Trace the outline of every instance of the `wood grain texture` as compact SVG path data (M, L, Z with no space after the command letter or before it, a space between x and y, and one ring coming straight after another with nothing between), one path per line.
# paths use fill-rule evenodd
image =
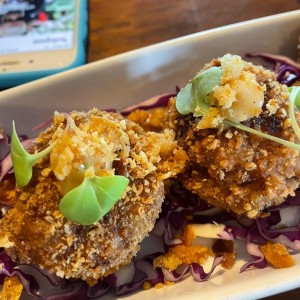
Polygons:
M204 30L251 19L275 14L292 10L300 9L300 0L294 0L186 0L116 0L112 1L102 0L89 0L89 13L90 17L89 26L89 34L88 61L90 62L131 50L159 42Z

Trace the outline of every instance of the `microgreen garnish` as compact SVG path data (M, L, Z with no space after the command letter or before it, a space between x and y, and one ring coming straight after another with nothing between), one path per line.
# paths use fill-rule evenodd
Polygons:
M236 128L242 130L256 135L262 137L276 142L290 148L295 149L300 151L300 145L274 136L264 133L247 126L243 125L243 124L227 120L225 120L224 123L225 124Z
M290 99L294 104L296 107L300 107L300 86L292 86L288 88L289 92L291 93L290 98Z
M295 114L294 109L295 106L300 107L300 86L291 86L293 87L289 87L290 96L289 99L290 103L289 110L289 115L293 129L299 140L300 140L300 129L297 122Z
M32 176L32 168L35 163L40 159L44 157L50 153L54 146L54 143L42 151L37 153L29 154L24 148L18 137L16 130L14 121L13 120L12 127L11 150L11 155L15 176L17 184L22 187L27 185L30 181Z
M280 138L275 137L270 135L256 130L239 123L230 121L229 120L225 120L224 122L225 124L257 135L258 136L274 141L288 147L298 150L300 150L300 145ZM300 138L300 129L296 120L294 108L295 106L300 107L300 87L298 86L293 86L289 88L290 95L289 99L290 103L289 108L289 118L291 119L291 123L294 131L299 140Z
M210 104L206 101L208 96L216 86L219 86L223 72L221 68L217 67L213 67L200 73L187 85L179 92L176 98L176 108L180 114L185 115L196 112L202 116L205 116L209 111ZM259 131L240 123L225 119L222 124L233 127L279 143L285 146L298 150L300 150L300 145ZM294 106L300 108L300 86L293 86L289 88L290 95L289 99L290 103L289 110L289 114L294 132L300 141L300 130L295 115Z
M185 86L178 94L176 100L176 107L179 113L183 115L186 115L190 113L194 113L197 106L200 110L198 111L203 115L208 111L210 105L207 101L207 97L212 91L216 87L220 85L222 74L223 76L223 70L219 67L212 67L200 73L193 78L192 82Z
M111 210L111 209L122 195L129 182L129 179L123 176L114 176L100 177L96 176L85 178L79 186L65 194L61 200L59 205L59 209L64 216L71 221L83 225L90 225L96 222Z

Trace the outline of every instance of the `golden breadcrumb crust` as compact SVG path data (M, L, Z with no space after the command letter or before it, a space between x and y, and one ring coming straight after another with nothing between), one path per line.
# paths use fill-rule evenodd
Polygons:
M139 125L125 119L118 114L103 112L94 109L86 113L73 111L70 115L79 130L71 126L68 130L66 125L68 117L63 114L56 114L53 125L38 136L31 152L43 150L59 133L66 140L72 140L72 143L67 143L68 151L63 147L63 141L58 141L56 146L58 151L54 151L55 171L64 180L70 176L68 168L69 164L80 164L82 155L94 151L93 159L99 166L95 172L104 172L107 165L107 172L125 176L130 179L130 183L122 197L116 204L113 209L95 224L87 226L78 225L68 220L59 212L58 207L59 202L62 197L62 181L57 179L51 166L49 155L37 163L33 169L33 177L30 183L24 188L17 187L13 206L1 221L0 226L0 238L1 246L6 248L7 253L16 262L33 264L56 273L59 277L72 278L80 278L92 285L99 279L112 273L124 265L128 264L140 248L139 244L152 229L160 211L164 195L163 179L173 176L184 168L186 157L185 153L174 141L174 133L171 129L160 133L145 132ZM109 147L114 152L106 162L97 159L97 155L107 151L102 147ZM96 144L89 146L95 136L106 140L101 142L102 148ZM84 135L86 143L78 149L73 144L81 145L82 140ZM70 131L68 137L64 136L66 130ZM64 160L59 156L59 152L63 155Z
M23 285L18 276L13 276L9 277L5 277L3 285L1 291L1 300L19 300L22 294L23 289Z
M161 131L165 120L165 108L163 107L158 107L160 108L155 108L151 110L146 110L138 109L131 112L126 118L138 124L143 128L148 131Z
M298 151L284 146L280 144L234 128L228 128L223 130L213 129L198 130L197 125L201 117L197 118L190 115L184 116L179 114L175 107L175 98L169 102L167 127L176 130L176 138L181 146L185 149L189 157L189 161L185 172L178 177L187 189L198 195L212 205L225 209L237 215L244 215L253 218L263 215L267 208L281 204L288 195L294 195L294 190L299 186L300 170L300 157ZM278 83L273 73L253 64L245 62L244 69L254 74L259 84L266 86L261 114L257 117L243 122L246 125L274 136L297 143L295 135L288 117L288 95L287 87ZM204 69L214 66L220 66L219 59L214 59L211 63L206 65ZM299 120L299 112L295 115Z

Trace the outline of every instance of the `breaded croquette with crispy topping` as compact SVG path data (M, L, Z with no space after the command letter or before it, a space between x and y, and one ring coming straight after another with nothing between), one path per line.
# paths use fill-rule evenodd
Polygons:
M253 218L264 215L268 208L281 204L287 196L294 195L295 189L299 186L300 172L300 158L299 151L270 140L231 126L226 120L238 123L276 137L295 143L297 139L289 118L289 94L287 87L277 82L273 73L243 60L239 56L226 55L221 58L212 60L200 73L215 67L220 68L223 73L220 79L220 85L213 88L207 99L210 106L207 113L202 116L197 113L197 108L191 113L183 115L176 108L176 98L171 101L168 108L168 127L175 130L177 142L188 152L189 160L185 172L178 176L180 180L186 188L211 204L229 211L238 216L243 215ZM299 113L296 111L296 118L300 120Z
M35 153L47 148L50 143L55 143L51 153L38 161L33 167L33 175L29 184L23 187L17 186L12 207L0 222L0 246L4 247L9 256L16 262L32 264L55 273L61 277L83 279L93 286L99 278L107 276L130 262L140 248L139 244L152 229L160 211L164 195L164 187L163 180L180 172L185 164L186 154L174 141L174 131L166 130L160 133L146 132L138 125L116 113L103 112L94 109L86 113L73 111L70 115L55 113L53 125L39 135L29 153ZM100 177L120 175L129 179L129 184L121 197L109 212L96 223L89 225L81 225L66 219L59 209L59 202L64 195L82 182L82 171L86 165L93 169L93 173Z

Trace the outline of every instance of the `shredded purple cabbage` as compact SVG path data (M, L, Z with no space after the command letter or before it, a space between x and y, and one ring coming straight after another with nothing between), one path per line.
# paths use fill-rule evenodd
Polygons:
M289 86L293 85L295 82L300 80L300 65L286 56L270 54L268 53L248 53L247 52L246 57L253 58L260 58L267 62L271 63L273 66L272 70L274 71L277 77L277 79L280 83L285 84Z
M162 254L166 253L171 246L182 244L182 240L175 237L189 221L188 216L193 216L193 222L202 224L209 223L225 224L224 230L220 233L219 238L226 240L243 240L250 259L241 267L240 273L252 268L263 268L267 267L267 261L259 248L260 244L268 241L279 242L295 253L300 251L300 219L296 220L295 224L285 227L279 226L282 220L280 210L291 207L300 208L300 191L296 191L295 197L288 197L284 203L270 210L270 215L266 218L260 218L256 220L252 220L245 217L235 219L229 214L211 206L183 188L179 183L175 182L169 187L160 217L149 237L156 240L155 250L145 254L139 254L133 260L131 264L99 281L95 286L91 287L81 280L68 280L59 278L55 275L42 270L35 266L14 263L3 249L0 253L0 262L2 266L0 273L0 284L6 276L18 276L24 287L23 299L69 300L74 299L97 299L106 293L111 293L115 296L121 296L142 289L144 283L148 282L153 286L166 280L176 282L190 275L196 282L206 281L223 260L223 256L216 256L213 261L207 274L201 265L193 263L187 266L180 266L174 271L170 271L163 268L153 268L153 259ZM300 78L300 70L299 65L285 57L263 53L251 53L247 57L258 57L272 63L278 79L282 83L290 85ZM176 88L176 92L159 95L136 105L126 108L120 112L125 116L135 109L149 109L166 106L170 98L175 96L180 89ZM0 182L8 177L12 169L12 165L10 155L6 155L0 162ZM9 149L9 137L0 133L0 149ZM40 130L51 123L52 117L33 129ZM23 137L23 144L27 149L32 144L33 140ZM4 202L1 207L6 207Z
M221 256L216 256L213 261L210 271L207 274L204 270L202 266L196 263L192 263L191 265L178 267L176 271L171 271L167 269L163 268L162 269L163 274L166 281L167 280L173 282L179 281L181 280L188 275L192 275L193 279L198 282L202 282L208 280L210 276L213 272L217 266L219 266L223 259L223 257Z
M176 86L176 92L168 93L166 93L159 95L153 97L137 104L128 107L120 111L121 114L125 116L129 114L133 111L137 109L147 110L160 107L166 107L170 98L176 96L180 89Z

